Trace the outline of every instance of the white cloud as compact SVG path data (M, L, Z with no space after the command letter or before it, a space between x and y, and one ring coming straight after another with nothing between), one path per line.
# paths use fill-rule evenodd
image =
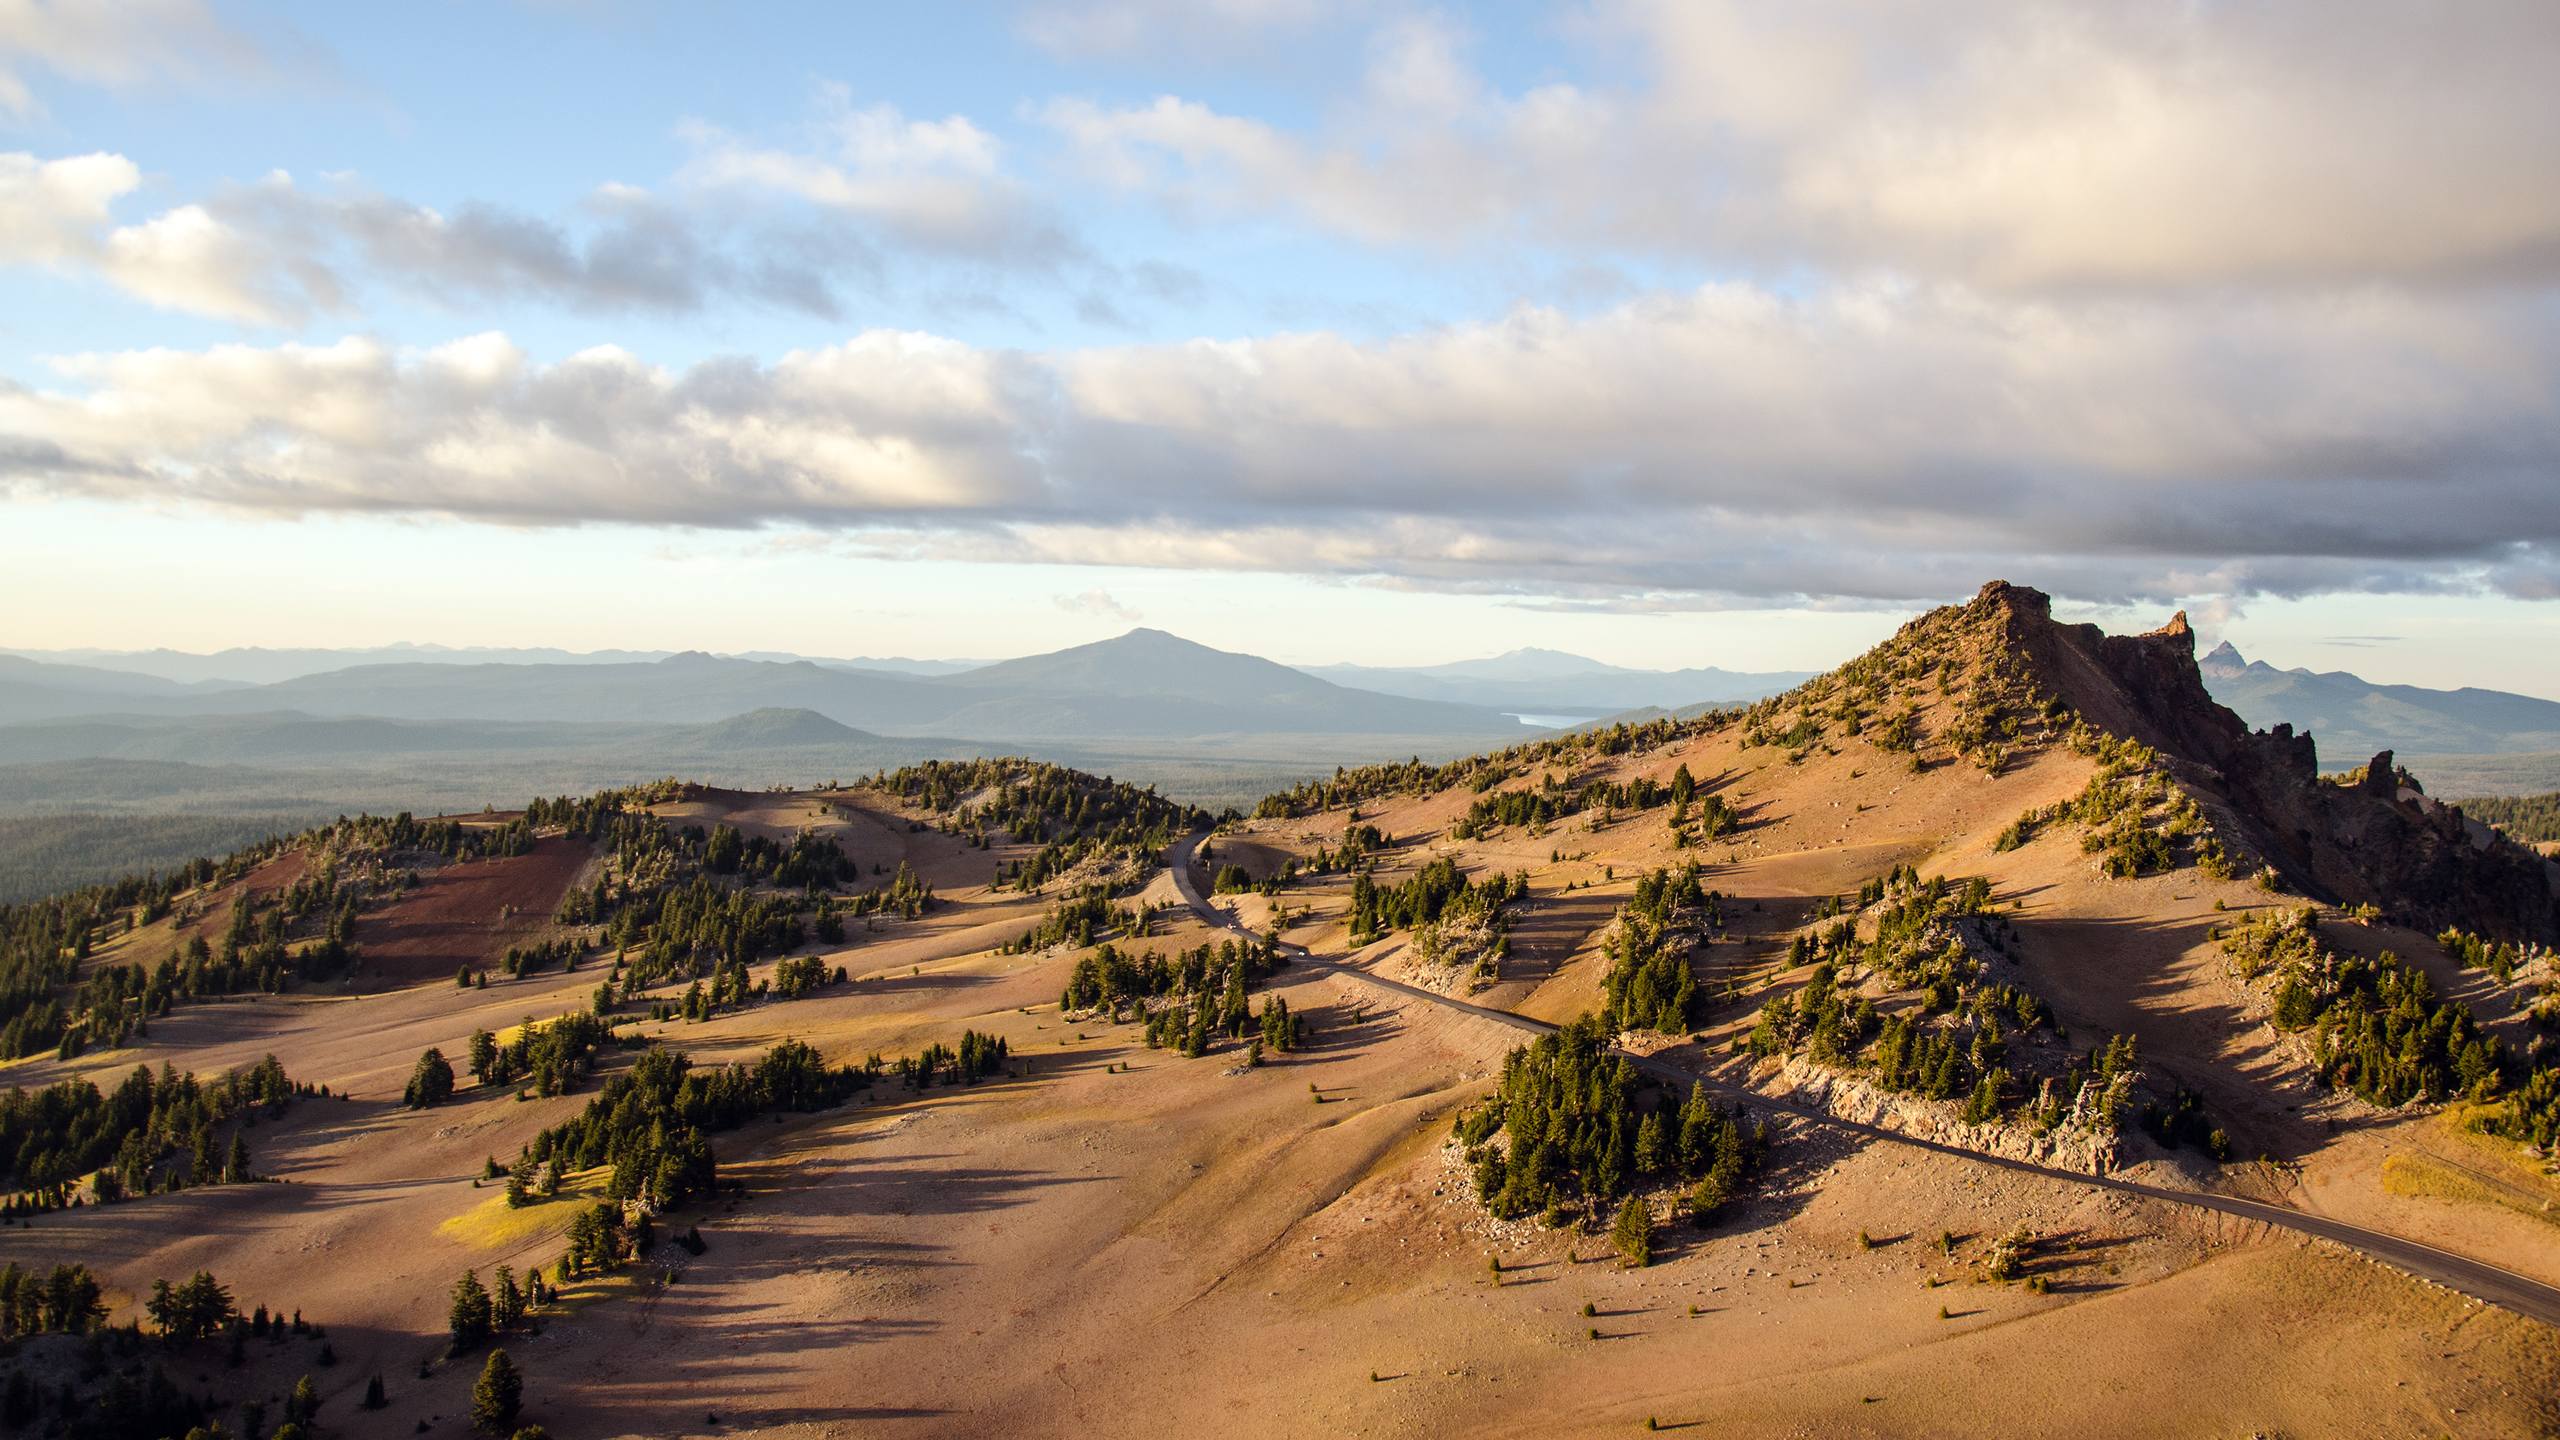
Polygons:
M1498 320L1366 341L1325 333L1020 354L903 332L869 332L827 349L671 372L612 349L539 364L496 336L417 354L369 343L79 356L60 362L60 387L0 393L0 477L30 490L281 512L381 510L519 523L821 526L886 552L1036 562L1287 571L1655 608L1718 595L1906 598L1960 592L1999 572L2088 598L2484 585L2537 594L2560 555L2560 311L2466 295L2024 302L1949 288L1857 284L1801 298L1737 283L1643 298L1589 317L1526 307Z
M164 79L198 80L215 71L264 76L272 67L258 46L223 24L201 0L0 0L0 115L25 117L41 114L43 108L20 72L28 62L71 80L125 90Z
M304 275L300 286L286 283L291 266L280 266L272 250L202 205L181 205L135 225L115 226L112 219L115 203L141 187L141 170L121 154L97 153L45 161L23 152L0 153L0 264L40 267L62 272L94 271L114 285L156 306L268 324L303 308L303 297L292 291L320 286L317 275Z
M1440 27L1402 23L1381 33L1361 82L1317 131L1300 134L1175 95L1128 107L1059 101L1044 112L1097 176L1193 214L1276 210L1364 241L1432 247L1513 239L1732 263L1894 273L2004 289L2503 280L2560 276L2559 9L2539 0L2486 0L2448 10L2369 0L2281 0L2245 6L2079 4L2029 7L1979 0L1897 9L1844 0L1773 6L1738 0L1622 0L1601 6L1586 28L1604 53L1624 55L1640 80L1499 93L1463 65L1455 40Z
M11 480L141 501L184 501L281 512L370 511L453 514L504 522L557 523L614 517L650 523L725 524L794 516L850 521L1037 504L1038 479L1011 446L1022 425L1011 360L926 336L875 331L828 350L792 353L768 368L711 364L679 376L609 347L535 366L501 336L483 336L425 352L397 352L374 341L79 356L58 363L76 393L0 392L0 434L16 437Z
M140 299L165 308L268 325L304 312L300 294L280 293L267 248L197 204L174 208L140 224L116 228L106 235L96 268L114 284Z
M1134 624L1143 618L1141 613L1120 602L1106 590L1096 588L1073 594L1062 594L1054 597L1057 607L1068 613L1093 616Z
M0 264L56 265L82 258L93 249L93 236L108 223L114 202L140 186L140 170L123 156L103 152L46 161L24 152L0 153Z
M681 127L694 152L675 178L680 187L747 197L776 196L808 202L873 225L900 245L971 260L1047 267L1077 252L1057 220L1003 169L1002 147L995 137L964 115L919 120L886 103L857 107L843 87L823 87L805 144L790 147L755 143L698 121Z

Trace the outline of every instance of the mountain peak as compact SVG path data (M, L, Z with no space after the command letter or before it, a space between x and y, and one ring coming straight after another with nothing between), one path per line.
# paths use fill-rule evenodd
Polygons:
M2201 668L2209 673L2245 670L2248 663L2232 643L2226 640L2217 645L2203 657L2199 663Z
M2009 581L1996 579L1985 584L1977 594L1971 605L1978 611L2006 611L2038 619L2050 619L2052 598L2046 593L2031 587L2014 585Z

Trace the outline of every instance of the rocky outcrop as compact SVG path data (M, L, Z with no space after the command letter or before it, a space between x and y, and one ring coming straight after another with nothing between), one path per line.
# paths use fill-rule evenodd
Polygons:
M1782 1062L1759 1083L1763 1093L1817 1109L1836 1118L1940 1144L2088 1174L2108 1174L2119 1165L2120 1137L2113 1127L2093 1128L2069 1122L2041 1133L2009 1122L1966 1123L1955 1104L1889 1091L1854 1073L1831 1070L1799 1056Z
M2550 942L2560 938L2552 868L2543 859L2400 784L2391 753L2385 750L2352 785L2323 782L2311 738L2284 725L2256 732L2208 694L2196 660L2194 634L2182 612L2149 634L2111 637L2092 625L2055 622L2047 595L1995 581L1969 602L1970 620L1993 631L2027 666L2037 684L2093 726L2146 743L2166 756L2181 780L2242 833L2232 838L2270 863L2296 888L2316 900L2377 906L2389 918L2429 930L2452 924L2501 939Z

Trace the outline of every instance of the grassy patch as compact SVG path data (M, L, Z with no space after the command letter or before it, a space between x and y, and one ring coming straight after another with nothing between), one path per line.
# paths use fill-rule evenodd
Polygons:
M2382 1171L2382 1187L2390 1194L2441 1199L2454 1202L2493 1205L2560 1226L2560 1209L2547 1200L2538 1203L2526 1194L2423 1156L2396 1153L2385 1159Z
M570 1176L553 1198L517 1208L507 1205L503 1182L490 1182L482 1187L483 1200L440 1224L438 1233L462 1243L492 1250L513 1250L547 1236L561 1236L582 1205L601 1198L610 1170L602 1166Z

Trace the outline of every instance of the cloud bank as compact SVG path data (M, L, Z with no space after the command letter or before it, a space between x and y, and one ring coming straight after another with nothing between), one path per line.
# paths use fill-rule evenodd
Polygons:
M510 523L816 527L892 553L1311 573L1633 603L1664 595L1910 599L1963 588L1998 568L2069 574L2083 598L2154 598L2178 593L2468 587L2546 595L2560 569L2560 313L2547 304L2457 306L2396 294L2062 304L1878 284L1798 297L1734 283L1645 299L1586 317L1526 306L1492 322L1365 341L1328 333L1041 352L984 349L916 332L866 332L829 348L669 370L610 347L540 364L496 333L414 352L370 341L82 355L56 361L57 384L0 391L0 474L17 490L272 513L390 512Z
M1266 237L1318 285L1330 260L1472 276L1474 294L1537 292L1519 274L1567 274L1580 304L1494 303L1456 324L1041 349L983 348L920 329L856 328L834 345L671 368L614 346L538 360L497 331L424 348L367 338L64 355L43 382L0 388L0 483L13 491L270 514L393 513L507 524L771 527L878 554L1302 573L1632 610L1780 599L1910 601L2011 572L2095 601L2357 589L2560 596L2560 7L2534 0L2428 8L2366 0L2167 5L1600 0L1550 17L1562 66L1491 63L1457 21L1304 0L1028 8L1018 31L1051 54L1138 63L1153 35L1182 53L1238 54L1368 25L1336 89L1255 113L1197 93L1073 92L1026 100L1015 120L904 111L829 88L786 140L681 123L683 162L657 186L594 185L561 215L418 201L277 173L146 208L147 173L123 154L0 154L0 264L93 276L142 301L263 331L361 328L366 293L389 288L470 311L531 303L598 315L763 306L838 321L895 273L994 275L1053 294L1092 324L1258 282ZM93 8L0 0L0 109L20 62L110 81L178 63L98 49ZM1090 186L1209 239L1221 273L1102 258L1078 230Z

